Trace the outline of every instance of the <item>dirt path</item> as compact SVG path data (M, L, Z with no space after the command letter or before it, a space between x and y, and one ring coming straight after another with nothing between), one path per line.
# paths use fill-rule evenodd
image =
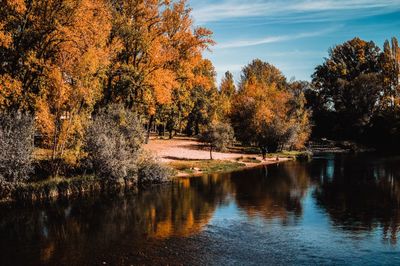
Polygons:
M145 149L150 151L156 155L162 162L167 162L179 160L206 160L210 159L210 154L208 149L204 145L193 139L189 138L179 137L169 140L156 139L154 138L149 141L149 144L145 144ZM213 159L220 160L233 160L240 157L245 156L250 156L255 157L255 156L246 154L234 153L229 153L213 152Z
M154 154L159 158L161 162L169 163L172 162L192 160L209 160L210 156L209 149L199 142L192 138L183 137L179 137L169 140L158 139L154 137L150 139L149 143L144 146L145 150L151 151ZM288 160L288 158L269 158L263 161L260 155L239 153L231 153L213 152L213 159L216 160L235 161L239 158L253 158L262 162L259 163L253 163L245 162L246 167L275 163Z

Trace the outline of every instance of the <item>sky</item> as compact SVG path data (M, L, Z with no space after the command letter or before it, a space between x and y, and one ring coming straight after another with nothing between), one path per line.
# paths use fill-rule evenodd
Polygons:
M241 68L256 58L271 63L280 69L288 79L295 78L299 80L310 80L315 67L323 62L328 55L328 49L351 39L356 36L368 41L373 40L378 46L382 47L384 41L394 36L400 39L400 0L325 0L321 1L303 0L255 0L251 1L229 0L189 0L195 25L210 28L214 33L214 40L218 43L211 48L212 52L206 52L204 56L212 61L218 74L217 78L218 82L226 71L231 71L238 82Z

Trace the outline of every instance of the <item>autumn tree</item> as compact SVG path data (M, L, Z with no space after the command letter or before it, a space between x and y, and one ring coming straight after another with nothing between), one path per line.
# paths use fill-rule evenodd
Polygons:
M181 0L174 3L171 8L167 9L164 13L165 21L164 25L166 33L171 43L171 47L170 51L176 55L174 59L170 62L169 67L176 75L177 85L172 92L172 100L170 104L164 105L165 110L168 110L165 122L170 133L170 137L172 137L172 131L181 132L186 129L189 116L193 109L194 101L192 89L201 87L206 90L215 86L215 75L212 74L214 70L210 61L202 59L202 52L214 44L211 31L203 27L194 27L191 15L191 9L186 6L186 1Z
M288 137L286 141L289 149L294 149L298 150L304 148L304 144L307 142L310 137L311 133L311 125L310 121L312 116L311 110L306 106L307 102L306 98L305 93L311 86L309 82L303 81L293 81L288 84L288 90L291 95L289 103L289 116L291 120L291 125L289 131Z
M249 64L245 66L242 70L240 84L240 89L250 80L252 79L257 82L266 85L275 84L278 90L286 90L287 82L286 78L279 69L272 65L259 59L255 59Z
M187 118L186 133L189 135L196 135L200 134L202 126L204 128L211 124L215 120L217 119L217 107L218 93L215 84L215 79L216 73L210 60L202 60L194 69L194 73L197 78L193 85L194 87L191 89L189 105L190 105L189 113Z
M237 139L244 143L258 145L262 150L267 149L270 153L289 146L301 149L308 137L308 114L304 109L303 98L299 92L291 91L282 73L275 67L259 60L255 60L244 68L238 93L234 100L232 108L231 118Z
M266 85L258 82L252 77L248 82L243 83L239 93L234 102L231 118L237 138L246 144L254 144L263 149L265 146L269 152L274 152L278 149L280 144L288 130L287 126L286 115L288 111L288 96L287 92L278 90L275 84Z
M236 88L233 76L231 72L227 71L221 81L220 87L219 90L219 103L222 117L228 117L230 112L231 112L232 99L236 92Z
M84 0L80 1L64 0L47 0L45 1L3 1L0 9L1 41L0 54L2 65L0 72L1 95L0 100L3 106L35 112L37 127L44 137L44 143L52 149L52 158L54 162L64 158L66 149L72 150L69 158L75 162L86 121L89 117L93 106L101 94L100 87L103 72L108 61L108 51L105 46L111 26L108 5L102 0ZM55 162L53 171L57 175L59 165Z
M391 43L386 41L382 52L373 42L367 42L358 38L354 38L330 50L329 56L322 65L316 67L316 71L313 75L313 90L307 93L308 101L313 110L314 119L320 135L331 131L336 138L348 138L358 141L364 141L371 145L383 136L383 132L394 131L382 126L382 121L388 118L388 114L394 114L395 110L398 86L398 80L399 74L398 69L399 61L397 40L393 39ZM389 123L394 125L393 121Z
M108 73L108 80L104 95L104 100L105 104L112 102L123 103L130 109L149 118L149 129L153 121L157 103L164 103L170 101L171 95L170 91L174 85L175 77L173 73L166 68L167 63L174 57L169 51L169 46L168 39L162 27L163 20L161 12L161 9L167 7L168 3L163 1L155 0L143 0L139 1L121 0L111 1L112 11L112 28L109 43L114 52Z
M400 95L399 79L400 77L400 48L397 40L394 36L390 43L387 39L384 43L383 50L380 56L379 60L382 76L383 95L381 105L381 109L389 108L393 111L399 103L398 101L396 104L396 99L398 99Z
M186 82L193 79L193 64L201 59L201 51L207 47L207 43L212 42L209 38L211 32L202 28L194 28L190 15L191 10L186 5L186 1L171 1L149 0L134 1L124 0L112 1L113 11L113 29L111 35L110 45L117 50L112 62L108 77L108 83L105 89L105 101L123 102L127 107L148 118L148 127L149 131L154 121L157 110L175 112L170 117L180 117L182 112L180 105L182 93L176 92L178 88L192 86ZM176 109L174 105L179 105ZM187 92L184 96L188 96Z
M234 80L233 75L231 72L227 71L221 81L220 89L220 93L223 95L225 95L228 97L232 97L236 92L236 88Z
M382 52L380 56L380 67L381 79L378 81L381 88L381 98L379 104L379 108L373 117L366 133L368 139L371 140L368 144L373 145L379 148L389 149L393 150L399 148L398 140L400 136L400 87L399 83L400 73L400 50L397 39L393 37L389 43L389 41L385 41Z

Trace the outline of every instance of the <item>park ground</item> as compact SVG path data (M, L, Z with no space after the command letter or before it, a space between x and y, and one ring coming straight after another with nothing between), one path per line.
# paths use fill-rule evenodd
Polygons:
M273 164L289 160L295 158L297 154L289 152L276 154L269 154L267 158L263 160L257 149L237 146L231 148L226 152L212 152L213 160L210 160L210 154L208 146L198 141L194 138L184 137L176 137L173 139L164 139L152 136L148 144L145 144L144 148L153 154L164 164L170 167L176 171L176 176L188 176L208 173L223 172L236 170L264 165Z

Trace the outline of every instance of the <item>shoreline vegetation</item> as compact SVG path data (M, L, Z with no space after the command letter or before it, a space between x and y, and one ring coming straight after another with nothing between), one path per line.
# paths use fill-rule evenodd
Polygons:
M168 168L169 178L158 182L151 181L146 184L138 184L137 178L104 179L94 174L80 175L69 177L58 177L44 180L19 183L11 189L7 193L3 193L0 203L18 203L43 202L90 195L94 193L98 194L107 195L129 192L136 192L141 188L161 184L165 184L179 178L188 178L203 175L219 173L224 173L285 162L291 160L310 158L311 154L306 151L279 152L270 154L269 153L264 161L260 155L252 153L254 149L247 150L246 153L237 153L238 149L244 151L245 148L232 147L230 151L215 154L216 160L204 159L204 155L209 153L203 148L201 142L193 138L182 137L177 139L169 140L153 139L144 149L148 152L152 153L154 149L158 149L162 153L162 157L157 156L160 164ZM177 151L180 155L184 149L189 154L189 158L181 158L177 157ZM44 151L40 150L35 152L39 158L43 155ZM193 144L195 148L190 146L180 147L189 144ZM177 149L170 149L170 145L174 145ZM160 142L164 148L160 150Z
M187 177L191 177L208 174L231 172L259 166L280 163L290 160L290 158L280 158L279 161L274 159L256 163L241 163L229 161L210 160L202 161L194 161L196 166L192 167L184 163L168 164L172 169L173 173L170 180L159 183L152 182L146 185L139 185L133 180L126 179L114 180L109 180L100 178L93 175L81 176L77 176L70 178L59 177L53 179L36 182L24 183L18 185L11 191L9 195L0 199L0 203L10 203L12 202L23 203L58 200L73 197L89 195L92 193L110 195L123 192L137 192L138 189L155 185L166 184L173 181L173 179Z
M18 184L0 197L0 204L38 202L58 200L95 194L109 195L128 192L137 192L139 188L172 182L174 179L194 177L204 175L220 173L226 173L275 164L296 160L309 160L316 153L356 153L370 152L375 150L349 141L335 141L327 140L309 141L307 150L299 151L284 151L267 154L265 160L255 147L232 146L224 152L215 152L212 160L208 158L209 154L208 147L196 138L183 136L167 139L157 136L152 136L148 144L143 145L146 153L154 155L159 163L168 169L169 178L157 182L152 181L138 185L138 177L113 179L107 179L97 176L93 173L68 177L61 176L45 180L33 181ZM50 151L37 149L34 152L36 159L43 160Z

